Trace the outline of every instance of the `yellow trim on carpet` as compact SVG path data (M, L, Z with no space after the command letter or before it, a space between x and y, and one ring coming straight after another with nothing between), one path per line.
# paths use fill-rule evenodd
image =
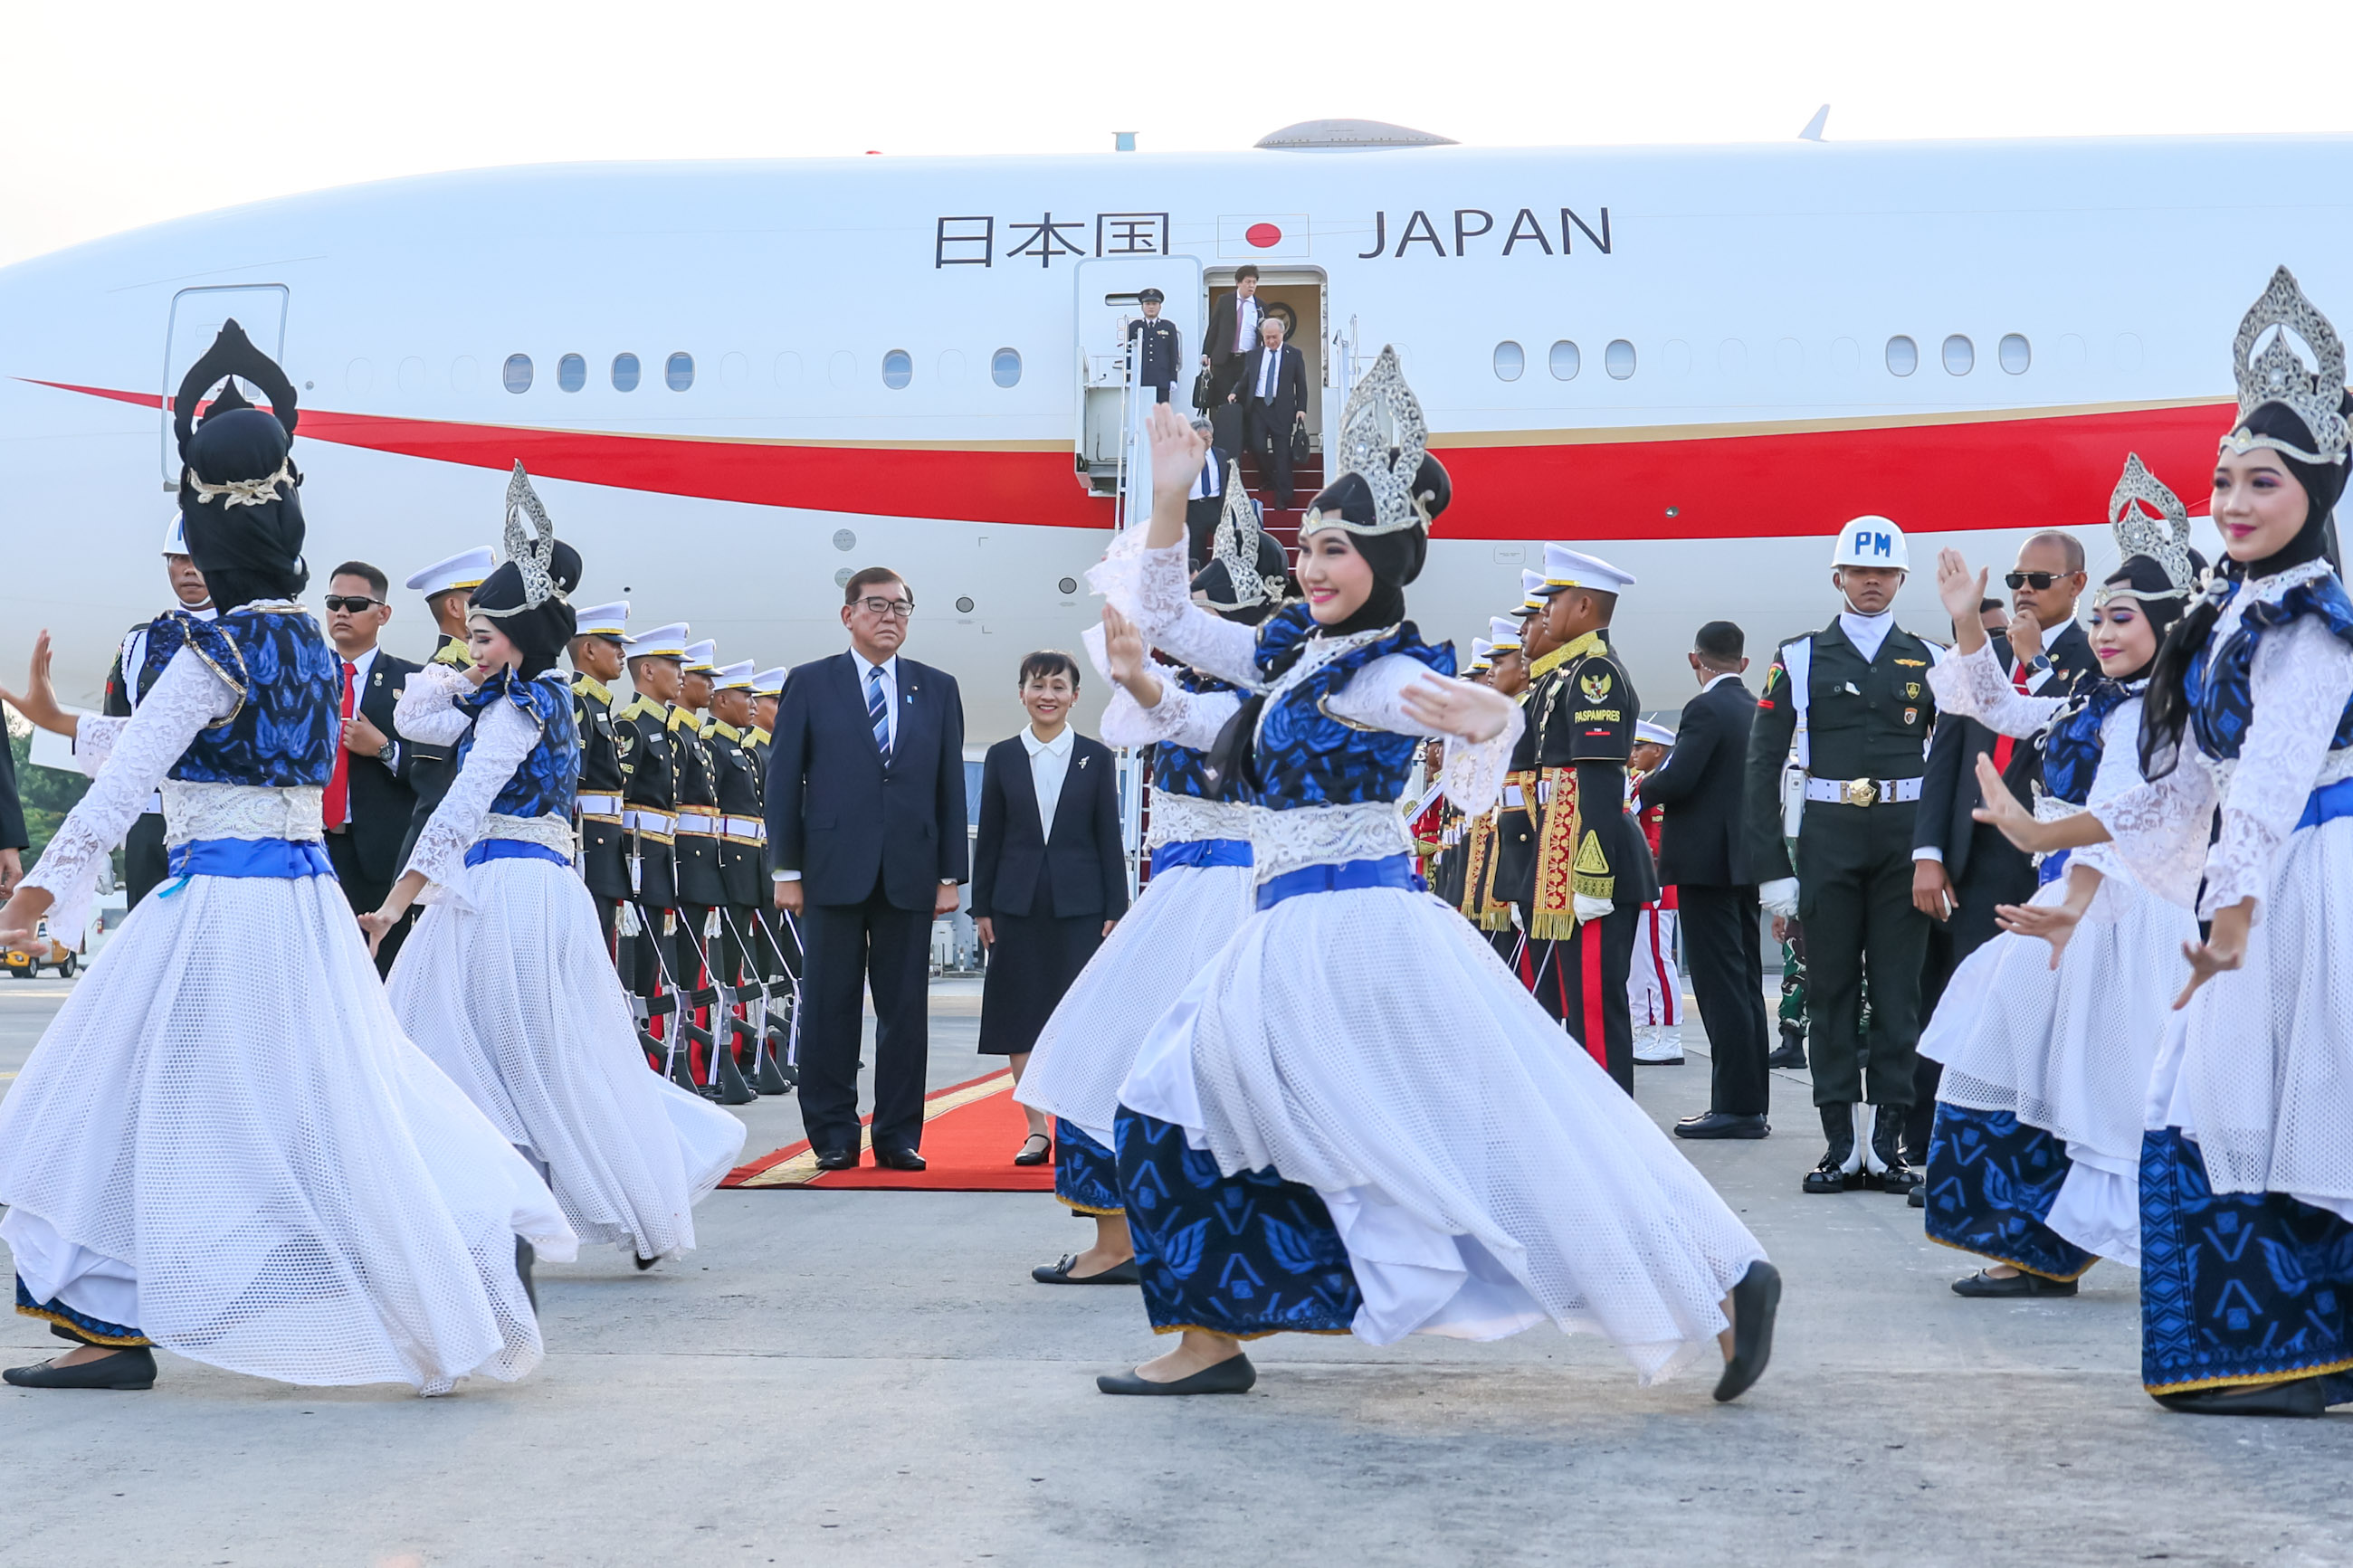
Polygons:
M815 1150L809 1149L741 1182L735 1190L809 1184L826 1173L817 1169ZM1009 1070L965 1086L961 1090L946 1091L925 1101L924 1119L926 1122L948 1112L991 1097L1011 1086L1013 1079ZM871 1125L860 1129L859 1152L861 1156L871 1151Z
M2353 1358L2308 1368L2273 1373L2219 1377L2170 1384L2144 1384L2145 1389L2153 1395L2176 1394L2229 1386L2261 1387L2346 1372L2353 1370Z
M66 1315L40 1308L17 1303L15 1310L19 1314L57 1324L66 1328L90 1343L115 1348L140 1348L152 1347L153 1341L142 1335L125 1338L97 1335Z
M2059 1276L2034 1268L2016 1260L1968 1247L1929 1235L1925 1239L1972 1257L1983 1258L2017 1269L2023 1273L2057 1282L2072 1282L2078 1280L2101 1260L2097 1255L2074 1275Z

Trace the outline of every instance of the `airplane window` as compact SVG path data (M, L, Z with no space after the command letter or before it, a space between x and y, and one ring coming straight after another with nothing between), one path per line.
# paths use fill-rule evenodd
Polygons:
M1946 339L1942 346L1942 356L1944 366L1948 374L1958 376L1969 374L1974 367L1974 349L1970 339L1962 334L1952 334Z
M1629 341L1620 339L1610 342L1605 351L1605 371L1613 379L1622 380L1630 378L1635 374L1637 360L1635 348Z
M1525 370L1525 356L1523 349L1517 342L1506 340L1498 343L1493 353L1493 369L1498 379L1512 383L1520 378Z
M959 596L955 602L955 606L958 613L968 615L972 613L975 607L975 601L969 596Z
M999 388L1011 388L1020 381L1022 367L1021 356L1011 347L998 349L992 357L991 373L993 381Z
M2000 366L2007 374L2022 374L2029 369L2031 362L2031 346L2026 337L2012 332L2002 337L2000 342L1998 351Z
M625 393L634 391L638 384L640 377L640 362L634 353L624 353L616 355L611 366L611 383L615 389Z
M533 362L527 354L516 353L509 356L504 363L503 380L506 390L518 395L527 392L533 384Z
M586 380L585 358L577 353L568 353L562 356L559 362L559 387L566 393L574 393L582 389Z
M670 354L666 363L665 379L670 389L675 392L682 392L691 388L694 379L694 363L691 354L681 352Z
M1057 585L1058 591L1062 595L1075 595L1077 588L1076 579L1066 576L1059 579Z
M1572 380L1577 376L1581 367L1581 355L1578 347L1573 341L1562 340L1555 342L1549 351L1548 363L1551 374L1556 379L1564 381Z
M908 352L894 349L886 353L882 360L882 377L887 387L894 390L902 389L910 384L913 371L912 359Z
M1906 335L1895 335L1887 340L1885 351L1885 362L1888 372L1898 376L1908 376L1915 373L1918 364L1918 352L1915 341Z

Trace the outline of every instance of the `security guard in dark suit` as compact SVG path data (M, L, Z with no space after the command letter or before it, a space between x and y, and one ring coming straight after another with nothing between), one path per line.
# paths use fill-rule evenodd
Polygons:
M676 1049L678 989L694 979L691 968L681 972L678 958L678 891L674 857L678 799L670 713L681 687L689 626L673 623L630 637L625 646L634 700L614 715L616 742L622 767L625 860L632 916L627 976L635 994L647 1000L649 1056L657 1070L670 1070L674 1080L691 1089L685 1052Z
M615 696L611 688L624 671L628 606L626 601L578 610L576 632L568 651L575 672L571 686L581 751L581 768L576 803L581 873L595 903L607 949L619 961L617 931L618 910L629 899L623 812L624 775L613 712Z
M1764 879L1759 900L1769 914L1801 916L1804 927L1814 1093L1829 1147L1803 1184L1808 1193L1837 1193L1859 1184L1906 1194L1921 1179L1902 1159L1899 1130L1914 1095L1920 989L1930 921L1912 901L1912 853L1926 742L1936 715L1926 676L1943 650L1896 626L1890 605L1908 569L1908 552L1901 531L1887 519L1866 515L1843 526L1834 551L1832 579L1846 605L1830 626L1781 645L1767 674L1751 734L1745 798L1751 867ZM1806 776L1794 876L1784 842L1781 776L1794 738ZM1861 1019L1867 968L1871 1005L1866 1083Z
M1157 288L1145 288L1138 296L1145 316L1129 323L1128 339L1140 355L1139 385L1153 388L1156 403L1167 403L1183 361L1181 332L1174 323L1160 317L1165 296Z

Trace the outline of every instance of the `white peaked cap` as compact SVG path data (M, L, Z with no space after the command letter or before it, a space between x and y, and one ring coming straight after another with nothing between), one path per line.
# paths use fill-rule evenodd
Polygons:
M1519 650L1524 645L1519 623L1515 618L1492 617L1490 623L1490 636L1489 646L1492 652L1506 652Z
M606 605L578 609L576 613L576 635L603 637L612 638L626 638L629 606L627 600Z
M1616 594L1634 585L1636 579L1627 573L1594 556L1549 542L1545 547L1546 562L1545 581L1548 589L1556 592L1571 587Z
M644 633L625 637L625 645L631 658L651 657L684 659L687 655L687 643L690 628L687 623L672 623L650 629Z
M1471 641L1472 658L1470 668L1474 670L1491 667L1493 646L1488 639L1475 637Z
M497 562L494 551L488 545L469 550L438 562L414 574L406 580L405 587L429 596L451 590L479 586L496 569Z
M753 678L751 688L754 695L778 696L789 672L787 667L776 667L759 672Z
M751 689L754 678L754 662L747 660L719 668L714 671L713 683L715 688L724 689Z
M1638 742L1648 742L1664 746L1672 746L1675 740L1675 731L1666 725L1650 721L1638 721L1635 726L1635 737Z
M1521 574L1524 596L1521 606L1522 612L1529 612L1543 608L1546 601L1558 588L1548 584L1543 574L1523 568Z
M168 521L161 552L167 555L185 555L190 553L185 536L185 519L175 507Z
M1888 518L1869 514L1851 520L1841 526L1834 547L1831 563L1834 568L1849 566L1890 568L1909 571L1908 548L1903 531Z
M690 644L682 651L686 669L708 672L715 671L715 641L707 639Z

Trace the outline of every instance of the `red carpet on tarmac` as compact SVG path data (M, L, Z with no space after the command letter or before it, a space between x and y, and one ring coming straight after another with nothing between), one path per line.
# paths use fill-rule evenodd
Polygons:
M1051 1163L1024 1168L1011 1163L1025 1137L1025 1115L1011 1097L1013 1079L1001 1070L926 1096L921 1151L928 1168L916 1173L880 1168L871 1163L871 1131L860 1132L861 1164L849 1171L818 1172L809 1143L803 1140L736 1168L720 1185L729 1188L789 1188L951 1191L1051 1192L1055 1179Z

